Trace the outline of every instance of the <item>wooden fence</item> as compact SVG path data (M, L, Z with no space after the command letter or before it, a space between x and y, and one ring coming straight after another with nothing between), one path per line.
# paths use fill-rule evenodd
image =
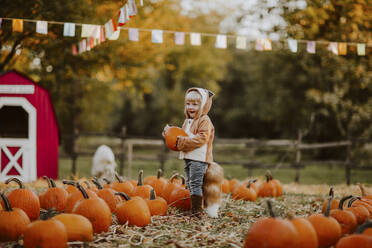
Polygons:
M355 144L372 142L369 140L354 140L334 142L316 143L302 143L302 136L296 140L268 140L246 139L220 139L216 138L214 144L215 150L233 147L243 147L249 151L247 156L242 160L220 160L216 159L216 162L222 165L240 165L248 169L248 175L252 175L252 169L270 169L291 168L296 170L294 181L299 182L301 169L308 165L316 164L319 165L344 165L346 184L350 185L351 181L351 170L371 170L372 166L360 166L352 161L351 156L351 152ZM132 165L134 160L144 160L159 161L159 167L163 169L167 160L176 158L176 153L170 153L168 148L165 145L163 139L154 139L127 137L124 127L121 134L85 133L75 134L73 138L73 151L69 156L72 161L72 174L76 174L76 161L79 156L93 156L97 145L89 147L85 146L85 149L80 149L77 143L78 138L94 136L97 137L102 136L106 136L114 140L113 144L115 151L114 152L119 160L119 173L129 178L132 178ZM330 148L336 148L341 147L345 148L344 160L323 160L319 161L307 160L302 159L303 152L307 150L314 150ZM294 154L294 160L288 163L263 163L256 160L256 151L261 149L283 150ZM139 146L155 146L160 148L160 153L153 155L134 155L134 149Z

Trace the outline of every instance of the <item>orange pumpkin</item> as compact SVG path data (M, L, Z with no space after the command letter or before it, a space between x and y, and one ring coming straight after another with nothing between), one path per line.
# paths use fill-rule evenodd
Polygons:
M140 170L138 178L138 182L136 187L134 189L132 193L133 196L137 196L141 197L145 199L149 199L150 197L150 193L152 188L153 190L152 186L148 185L144 185L143 182L143 170Z
M298 233L294 225L290 221L280 218L276 218L274 213L273 213L270 201L267 201L271 217L269 218L262 218L257 221L253 223L245 237L244 248L297 248L298 240Z
M122 200L119 197L115 195L116 191L111 188L103 188L96 178L93 178L92 181L97 187L98 188L97 195L99 197L103 199L107 204L112 212L116 209L116 205Z
M125 224L127 221L129 225L133 225L143 227L151 223L151 215L150 210L145 200L141 197L135 196L131 198L124 193L120 192L115 193L122 196L123 196L125 200L119 203L115 211L115 215L116 215L120 224Z
M371 222L367 220L364 224L359 226L355 233L356 234L349 235L342 238L338 241L335 247L336 248L364 248L368 248L372 247L372 236L365 235L364 233L367 228L371 229L372 225L372 223Z
M230 185L228 180L224 178L222 182L221 189L222 193L229 194L231 192L230 189Z
M268 171L265 175L266 177L266 181L261 183L258 193L258 196L263 197L273 197L277 196L277 187L275 183L271 180L271 175Z
M297 248L317 248L318 246L318 239L317 234L312 224L307 219L300 217L295 218L290 220L291 222L295 227L298 233L298 241Z
M162 196L162 194L167 183L167 180L164 178L162 176L163 173L161 169L158 169L158 172L156 177L149 183L148 184L153 187L157 196Z
M176 147L177 137L180 136L188 136L185 131L181 128L174 126L170 126L166 133L165 131L164 137L166 144L168 148L174 151L178 151L178 149Z
M358 206L362 206L366 208L369 212L369 217L372 217L372 202L371 204L370 200L361 198L360 197L356 197L357 199L350 205L353 207Z
M51 219L55 219L61 222L65 227L67 232L68 240L69 241L91 241L93 237L93 227L90 221L85 217L81 215L73 214L67 214L63 213L65 214L58 214Z
M23 240L25 248L63 248L67 247L67 242L68 238L66 229L64 225L59 221L55 219L51 219L47 220L38 220L30 223L25 231Z
M22 209L18 208L13 209L7 198L4 194L0 193L1 198L4 203L4 210L0 210L0 242L4 242L13 241L17 240L19 236L23 234L27 226L30 222L30 220L26 213Z
M251 183L255 181L254 180L250 180L246 186L243 184L235 188L235 189L232 193L232 199L236 200L240 200L241 199L245 201L255 201L257 198L257 194L255 190L251 187Z
M240 185L240 181L239 180L234 178L234 179L229 180L229 186L230 192L234 192L233 191L235 188L236 187Z
M351 212L343 209L343 206L344 202L352 197L352 195L344 197L340 200L340 201L338 209L332 209L329 214L339 222L341 226L342 234L349 234L354 232L357 226L357 219L355 215Z
M54 180L44 176L44 179L46 179L48 183L49 187L45 192L39 195L39 198L41 207L47 210L53 208L56 210L61 212L64 211L67 201L68 196L68 192L63 188L58 188L55 183Z
M164 189L163 194L162 192L162 197L166 200L168 204L170 203L169 198L169 197L171 193L174 189L176 187L180 185L177 181L176 181L179 176L178 172L177 174L176 172L169 180Z
M40 214L40 202L38 197L34 192L30 190L25 188L23 184L19 179L15 178L8 178L10 179L6 180L5 184L7 184L12 181L16 182L19 186L20 188L12 191L7 194L7 197L12 207L16 208L20 208L27 214L31 221L38 219Z
M111 224L112 218L110 209L106 202L99 197L95 197L89 198L89 196L84 188L78 184L77 186L80 191L83 194L84 198L78 201L73 208L72 213L79 214L86 217L92 223L94 232L96 233L107 232Z
M168 209L168 205L166 201L161 197L157 197L155 192L154 189L151 190L150 199L146 199L146 202L149 208L151 215L152 216L156 215L165 216L167 213Z
M333 195L331 195L328 201L328 205L324 214L314 214L309 216L308 219L310 221L314 228L317 234L318 238L318 242L319 248L325 248L333 245L341 238L342 234L341 226L340 225L335 218L329 216L331 204L333 197Z
M191 200L190 191L184 187L179 185L177 185L171 192L169 195L169 206L172 206L177 208L182 209L186 211L191 209Z
M65 212L68 213L72 213L72 211L78 201L84 198L84 197L80 190L79 191L72 193L68 196L65 208ZM98 197L96 193L90 190L85 190L89 197L92 198L96 198ZM81 187L79 183L77 182L73 184L78 188L79 187ZM70 182L64 181L63 182L64 184L68 184Z
M367 208L361 205L357 206L352 206L352 203L358 198L354 197L348 202L348 207L344 210L350 211L354 214L357 219L357 222L359 225L365 222L365 221L369 216L369 212Z
M118 192L122 192L130 196L131 196L133 191L135 187L131 182L127 181L123 181L120 176L116 173L115 172L115 176L117 180L118 181L111 184L111 188L117 191Z

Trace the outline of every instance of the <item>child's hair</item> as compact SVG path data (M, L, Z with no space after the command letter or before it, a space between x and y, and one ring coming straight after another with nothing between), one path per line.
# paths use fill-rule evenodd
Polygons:
M201 103L202 98L199 92L193 90L193 91L188 92L185 97L185 101L189 100L190 101L196 101L200 103Z

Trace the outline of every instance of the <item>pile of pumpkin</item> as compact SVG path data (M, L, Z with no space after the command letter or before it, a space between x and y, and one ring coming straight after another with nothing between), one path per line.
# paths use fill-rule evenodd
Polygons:
M324 248L333 246L336 248L372 248L372 223L370 219L372 216L372 195L366 195L362 185L362 197L345 196L340 200L334 199L334 193L331 187L329 197L323 204L322 213L315 213L305 217L289 218L285 219L276 217L272 209L270 201L267 202L271 217L260 219L251 226L246 235L244 243L244 248L285 248ZM343 208L347 201L347 208Z
M158 215L166 215L169 206L174 206L188 211L191 207L189 190L185 189L185 180L176 173L168 180L163 177L160 169L157 176L150 176L143 179L143 171L141 170L137 181L131 180L124 181L117 175L117 182L107 182L103 185L96 179L92 179L94 186L87 181L83 183L63 180L64 187L57 187L53 179L44 177L49 186L47 190L37 195L30 189L25 188L24 184L16 178L10 178L4 183L16 182L20 187L9 191L6 195L1 192L0 219L0 242L5 242L18 240L23 236L24 247L66 247L68 241L91 241L94 233L108 232L112 221L112 213L116 216L119 224L127 224L142 227L148 225L151 221L151 216Z
M238 179L233 179L229 180L225 179L223 181L222 188L222 192L226 194L231 194L231 198L235 200L256 201L257 197L278 197L283 195L283 189L280 181L272 177L270 171L267 171L265 175L266 179L267 180L263 181L258 179L250 180L241 183Z

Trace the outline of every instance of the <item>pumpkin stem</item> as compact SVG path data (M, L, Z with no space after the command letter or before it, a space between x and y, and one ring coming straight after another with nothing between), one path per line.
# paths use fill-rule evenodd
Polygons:
M88 189L92 188L90 187L90 183L86 180L83 182L86 184Z
M256 182L258 180L256 179L252 180L249 180L247 186L247 188L250 188L251 184Z
M334 192L333 187L331 187L329 192L329 196L333 196L332 197L334 196Z
M340 200L338 209L341 210L343 209L344 202L349 199L353 197L352 195L348 195L350 196L346 196L344 197Z
M361 191L362 196L366 196L366 191L363 185L359 183L356 185L358 185Z
M272 181L272 177L271 174L269 170L267 170L265 174L266 178L266 180L268 183L271 179Z
M372 222L367 218L365 222L362 225L358 226L355 232L355 234L361 234L366 230L364 229L371 228L372 226Z
M115 178L119 181L117 182L122 183L123 181L120 176L119 176L117 172L115 172Z
M52 189L53 188L56 188L56 184L54 180L52 178L48 178L51 184Z
M329 197L329 198L327 207L324 215L327 217L329 217L331 207L331 203L333 198L333 194ZM333 192L333 190L331 191Z
M0 195L4 203L4 205L5 211L9 211L7 212L13 211L13 210L9 201L7 197L2 193L0 193Z
M270 200L267 200L267 204L269 212L271 217L274 218L276 217L274 212L272 208L272 205Z
M111 181L106 178L102 178L102 180L106 182L106 184L111 184Z
M102 185L101 185L96 177L94 177L93 179L92 177L92 181L97 187L97 188L101 190L102 189L103 189Z
M73 181L63 180L62 183L67 185L71 185L77 187L76 184L77 183Z
M10 178L5 181L5 184L7 184L12 181L16 182L19 186L21 190L22 189L23 189L25 188L22 182L17 178L13 177L14 178Z
M85 199L89 199L89 197L85 189L77 182L76 185L77 188L82 192L83 196Z
M358 201L358 197L353 197L349 200L348 205L349 208L352 207L353 201L354 203L357 199Z
M151 189L150 194L150 200L155 200L156 199L156 195L154 189Z
M140 170L139 173L138 177L138 181L137 186L142 186L143 184L143 170Z
M52 186L50 181L48 177L47 176L43 176L43 180L44 179L47 181L48 187L49 188L53 187Z
M173 181L174 180L180 176L178 175L180 174L176 173L174 174L173 174L171 178L169 180L172 184Z
M121 196L127 201L131 199L128 195L122 192L115 192L115 195L117 195Z
M157 179L161 179L159 178L162 177L163 173L162 169L158 169L157 175Z
M180 175L180 176L182 180L182 185L185 185L186 181L185 177L182 175Z

